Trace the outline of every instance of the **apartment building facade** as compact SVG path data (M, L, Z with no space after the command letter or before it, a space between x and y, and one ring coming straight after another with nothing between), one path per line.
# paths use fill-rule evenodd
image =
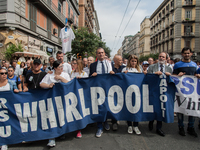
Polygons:
M139 59L139 44L140 32L139 32L133 36L129 42L128 41L126 53L132 55L136 55Z
M177 57L181 57L181 51L183 47L190 47L193 51L194 52L193 57L195 59L200 59L200 32L199 28L200 24L200 1L198 0L164 0L162 3L151 16L150 19L151 23L150 27L151 31L150 35L151 43L151 53L158 53L163 51L169 53L172 57L176 58Z
M24 60L38 58L46 62L48 62L49 55L55 56L55 53L62 50L61 43L59 36L61 28L65 27L65 18L68 18L68 22L76 28L76 25L78 28L78 15L80 14L78 8L78 4L77 0L19 0L6 0L0 2L0 50L1 56L0 54L0 59L4 59L4 53L7 47L10 43L17 44L21 43L24 50L24 52L17 52L13 55L16 59L20 59Z
M100 28L99 26L98 17L96 11L94 7L94 1L92 0L79 0L79 9L80 13L79 20L79 27L87 27L89 32L94 33L101 38L101 36L99 32Z
M127 47L128 43L130 43L132 41L133 35L127 35L129 36L125 36L123 42L122 43L122 47L121 45L122 49L122 55L125 54L129 53L128 52L128 45Z
M139 46L139 57L142 56L144 56L150 54L150 21L149 17L145 17L143 21L141 22L140 27L140 31Z

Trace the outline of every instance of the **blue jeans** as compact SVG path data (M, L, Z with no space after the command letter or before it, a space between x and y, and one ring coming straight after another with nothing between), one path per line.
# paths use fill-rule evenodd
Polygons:
M183 125L184 119L184 115L180 113L177 113L178 121L178 126L180 127L184 127L184 123ZM193 116L188 116L188 125L189 129L191 126L193 129L194 125L195 119Z

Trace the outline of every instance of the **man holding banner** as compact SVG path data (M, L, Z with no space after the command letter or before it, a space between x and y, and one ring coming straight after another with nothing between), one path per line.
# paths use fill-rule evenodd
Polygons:
M168 66L166 65L166 61L168 57L167 53L163 52L162 51L159 55L159 56L158 60L159 59L158 63L151 65L150 65L148 70L147 73L153 73L158 75L162 75L164 72L167 76L171 75L172 71L172 69ZM165 136L165 133L161 130L162 126L162 121L157 120L156 133L160 135L161 136ZM150 131L153 130L153 124L154 120L153 120L149 122L149 129Z
M112 70L111 64L106 60L105 59L105 52L103 48L98 48L96 51L96 55L98 60L90 65L90 72L89 76L97 76L97 74L101 74L110 73ZM101 137L101 135L103 132L103 127L102 122L97 122L98 129L96 135L96 137ZM110 126L108 124L106 120L104 123L104 127L106 130L110 130Z
M196 73L197 67L196 63L190 60L190 59L192 55L192 50L189 48L186 47L182 49L182 55L183 59L175 64L173 74L182 77L184 75L195 75ZM188 134L192 135L196 137L198 136L194 129L194 124L195 118L192 116L188 116L188 126L187 130ZM185 133L183 121L184 121L184 115L181 113L177 113L178 119L179 134L183 136L187 135Z

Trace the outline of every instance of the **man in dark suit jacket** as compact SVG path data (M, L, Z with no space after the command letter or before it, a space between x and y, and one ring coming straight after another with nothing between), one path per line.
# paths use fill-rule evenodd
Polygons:
M101 74L110 73L112 70L111 64L106 60L105 59L105 52L103 48L98 48L96 52L96 55L98 60L90 65L90 72L89 76L97 76L97 74ZM101 135L103 132L103 127L102 122L97 122L98 129L96 135L96 137L101 137ZM106 120L104 123L104 127L106 130L110 130L110 126L108 124Z
M162 51L159 55L159 56L158 60L159 59L158 63L150 65L147 73L153 73L158 75L162 75L164 73L168 76L172 74L172 70L171 67L170 67L166 65L166 61L168 56L167 53L163 52ZM157 127L156 127L157 129L156 130L157 134L162 135L160 136L165 136L165 133L161 130L162 126L162 121L157 121ZM149 124L149 130L152 130L153 128L153 122L155 121L150 121Z

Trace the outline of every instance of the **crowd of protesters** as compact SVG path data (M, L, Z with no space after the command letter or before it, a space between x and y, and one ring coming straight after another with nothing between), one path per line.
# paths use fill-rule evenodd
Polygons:
M96 62L95 58L91 57L80 59L75 59L68 63L63 61L63 52L57 52L56 56L56 60L51 56L48 64L42 64L39 59L32 60L34 61L29 60L25 62L21 62L20 64L15 60L9 63L3 60L0 68L0 91L8 91L10 90L16 92L26 92L30 89L51 88L53 87L55 83L63 82L66 83L75 78L83 78L87 77L96 76L99 74L105 74L126 73L130 72L135 73L143 73L145 74L150 73L160 75L164 73L168 76L172 75L172 74L180 76L187 75L193 75L200 78L200 66L199 62L195 63L196 62L191 61L192 52L190 48L183 48L181 54L182 52L182 59L179 58L171 59L167 53L163 52L160 53L158 59L149 58L143 62L139 62L138 57L134 55L130 55L127 60L120 55L115 55L112 62L105 53L104 48L98 48L96 51ZM127 121L127 131L130 135L134 132L138 135L142 134L139 128L139 122L133 122ZM96 137L101 137L103 131L103 127L106 130L110 130L110 126L107 120L104 122L97 122L97 128ZM191 116L188 116L188 126L187 130L188 134L198 137L194 129L194 122L195 118ZM185 132L184 128L183 119L184 118L183 114L177 113L178 120L179 134L185 136ZM162 121L157 121L156 129L156 133L161 136L165 136L165 134L162 130ZM112 120L112 128L114 131L118 130L118 120ZM55 139L49 139L47 146L52 147L56 146ZM153 125L154 121L153 120L148 123L149 131L153 130ZM76 131L76 138L82 138L81 130ZM7 145L3 145L1 149L3 150L7 150Z

